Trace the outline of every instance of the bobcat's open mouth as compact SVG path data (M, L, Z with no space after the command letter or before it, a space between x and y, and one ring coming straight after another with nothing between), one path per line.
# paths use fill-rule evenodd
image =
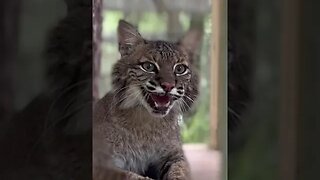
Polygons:
M154 93L150 93L146 96L146 101L148 105L152 108L152 113L156 114L157 115L162 115L162 116L167 114L171 106L173 101L173 97L169 94L162 94ZM143 92L146 93L148 92Z
M160 114L166 114L172 102L172 100L171 96L166 94L167 95L151 94L150 94L147 99L147 102L153 110L153 113Z

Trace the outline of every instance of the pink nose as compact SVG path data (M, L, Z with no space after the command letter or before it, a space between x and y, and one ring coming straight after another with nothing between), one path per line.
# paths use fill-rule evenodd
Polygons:
M161 86L164 90L168 92L172 90L174 88L175 84L173 83L164 82L160 84L162 85Z

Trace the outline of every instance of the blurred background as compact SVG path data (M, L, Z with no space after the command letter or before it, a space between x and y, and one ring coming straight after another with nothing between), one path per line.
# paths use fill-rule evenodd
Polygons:
M49 0L45 1L37 0L2 0L0 4L0 121L0 179L90 179L91 175L92 147L91 143L92 91L92 8L90 0ZM68 155L68 149L74 149ZM70 170L76 167L76 171Z
M217 124L217 121L211 121L210 114L211 77L210 77L212 45L211 41L212 37L212 17L211 13L212 9L210 0L182 0L178 1L160 0L133 0L129 1L123 0L102 0L102 7L101 12L102 16L101 55L101 61L98 63L100 72L97 80L99 97L104 96L111 88L111 73L113 64L121 57L118 51L117 33L116 31L119 19L124 19L132 24L136 25L144 38L152 40L166 40L174 42L178 40L190 29L196 29L202 32L201 41L202 42L195 56L196 65L200 75L200 95L196 104L192 112L183 117L182 130L181 132L186 152L192 167L197 168L195 177L200 180L200 174L202 174L202 179L217 179L219 172L219 153L213 148L209 149L208 146L213 141L217 141L217 137L214 133L210 133L211 122Z
M11 1L1 1L1 8L3 8L2 15L3 22L5 26L1 27L2 42L4 46L1 60L1 66L4 70L0 72L0 82L2 85L0 92L1 99L0 108L1 116L5 113L7 117L0 117L0 119L6 119L11 116L14 112L21 110L28 103L43 90L46 85L45 73L46 62L44 59L44 53L49 32L66 14L66 6L62 0L52 0L45 2L37 0L31 0L27 2L19 0L15 0Z
M319 153L320 147L318 142L320 126L319 96L320 88L319 38L318 34L320 26L314 24L314 17L319 14L319 1L287 0L272 0L268 1L258 0L228 0L228 39L231 45L228 55L230 61L228 65L229 75L228 83L243 84L237 87L245 88L247 93L240 93L236 100L246 108L240 108L239 121L234 125L228 136L228 179L235 180L294 180L319 179ZM236 95L229 92L228 101L230 105L230 95Z

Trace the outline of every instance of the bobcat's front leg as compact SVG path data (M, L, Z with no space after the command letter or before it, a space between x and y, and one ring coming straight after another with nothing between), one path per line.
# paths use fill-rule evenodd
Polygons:
M167 173L167 178L164 179L171 180L191 180L189 167L186 161L178 161L180 162L176 162L171 165Z
M144 177L135 173L127 171L126 172L127 180L154 180L148 177Z
M114 168L109 167L101 168L103 167L96 168L98 167L94 168L93 176L93 180L153 180L153 179L146 177L141 176L135 173Z
M190 169L185 157L183 154L176 154L178 155L174 158L172 158L168 159L163 167L162 178L160 179L167 180L191 180Z

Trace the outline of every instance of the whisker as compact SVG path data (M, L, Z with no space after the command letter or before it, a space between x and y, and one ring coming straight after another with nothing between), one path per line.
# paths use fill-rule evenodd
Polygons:
M111 105L108 112L107 113L107 114L111 112L115 108L123 102L124 100L133 95L133 93L128 94L130 95L126 94L123 94L123 97L119 97L122 99L117 100L115 104L112 104L115 102L115 98L113 98L113 101L109 104Z
M183 102L179 100L180 101L177 101L179 106L178 106L180 110L181 113L183 113L187 111L185 107L184 106Z
M140 94L140 92L139 91L136 91L132 92L132 95L135 95L133 98L132 97L128 103L130 104L135 101L136 101Z
M191 108L185 101L182 97L181 99L184 104L185 105L186 105L188 109L185 108L185 112L189 112L187 111L191 109Z
M184 95L184 97L188 98L193 104L194 100L190 97L188 95Z
M115 90L114 93L111 104L111 106L108 112L106 113L108 113L121 103L130 96L132 96L132 93L128 94L124 93L124 94L121 95L123 96L118 97L118 95L121 91L132 87L133 86L141 87L140 86L140 85L135 83L134 84L130 84L123 87ZM117 102L114 104L112 103Z
M228 111L229 111L239 119L240 119L240 115L233 110L232 108L228 107Z
M114 97L118 95L118 93L122 92L121 91L136 85L139 85L137 84L130 84L128 85L127 85L121 88L115 89L114 93Z

